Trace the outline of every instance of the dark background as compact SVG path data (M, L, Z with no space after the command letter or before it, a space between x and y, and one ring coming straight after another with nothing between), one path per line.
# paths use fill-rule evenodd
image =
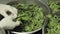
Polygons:
M39 32L32 33L35 34L42 34L42 30L37 31Z

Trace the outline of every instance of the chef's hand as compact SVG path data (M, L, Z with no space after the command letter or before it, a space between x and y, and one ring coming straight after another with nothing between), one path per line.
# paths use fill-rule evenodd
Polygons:
M8 18L4 18L1 22L0 20L0 28L7 29L12 29L19 25L20 24L19 21L15 21L11 18L13 17L6 17Z
M4 18L0 20L0 30L1 28L6 29L12 29L21 24L20 23L20 22L16 20L15 22L14 20L17 16L17 9L8 5L0 4L0 13ZM1 17L1 16L0 15L0 17Z

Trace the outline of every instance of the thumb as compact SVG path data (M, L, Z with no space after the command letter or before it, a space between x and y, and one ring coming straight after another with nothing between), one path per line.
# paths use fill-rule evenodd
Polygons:
M19 26L21 22L20 21L16 21L15 25L18 26Z

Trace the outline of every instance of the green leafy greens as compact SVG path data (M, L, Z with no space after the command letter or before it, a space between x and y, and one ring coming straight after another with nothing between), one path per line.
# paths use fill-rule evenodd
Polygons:
M57 13L60 12L60 3L56 1L54 2L54 1L50 1L48 2L48 5L50 7L53 14L55 15L51 15L51 14L47 15L47 17L49 18L49 22L47 28L46 28L47 29L47 32L45 32L45 34L60 34L60 17L58 17L58 15L60 16L59 14L58 15L56 15Z
M12 6L16 7L18 9L17 20L19 20L21 23L20 27L21 26L22 26L21 31L24 32L22 31L27 32L33 31L39 28L41 28L44 20L44 17L42 8L38 6L33 4L29 5L30 4L24 4L19 3L15 4L13 5L12 3ZM11 4L10 3L10 5L11 5Z
M48 18L50 19L47 30L48 32L45 34L60 34L60 18L56 15L53 17Z
M49 0L48 5L51 9L53 14L54 13L59 12L60 10L60 3L58 1L54 2L55 1L50 1Z

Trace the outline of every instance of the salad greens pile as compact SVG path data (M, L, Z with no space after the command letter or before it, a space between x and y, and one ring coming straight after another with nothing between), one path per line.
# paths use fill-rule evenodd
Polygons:
M20 29L22 33L23 32L28 32L36 30L42 27L43 22L44 20L43 9L42 8L38 6L33 4L29 5L30 4L23 4L19 3L15 4L9 4L17 8L18 9L17 20L21 22L21 25L19 25L23 27Z
M49 19L50 19L47 30L48 32L45 34L60 34L60 18L56 15L49 17Z
M22 23L24 26L22 29L24 29L22 30L27 32L28 31L33 31L41 27L44 20L43 15L43 14L42 10L43 12L42 8L37 7L39 6L33 5L22 4L18 4L17 8L18 10L18 15L17 20L21 21ZM24 23L25 24L23 24L23 23Z
M48 5L51 9L51 10L54 15L50 14L46 16L49 18L49 22L47 28L46 26L47 32L44 33L47 34L60 34L60 17L57 15L55 14L60 12L60 3L51 1L48 3Z
M50 1L49 0L48 5L51 9L53 14L54 13L59 12L60 10L60 3L57 1L53 2L55 1Z

